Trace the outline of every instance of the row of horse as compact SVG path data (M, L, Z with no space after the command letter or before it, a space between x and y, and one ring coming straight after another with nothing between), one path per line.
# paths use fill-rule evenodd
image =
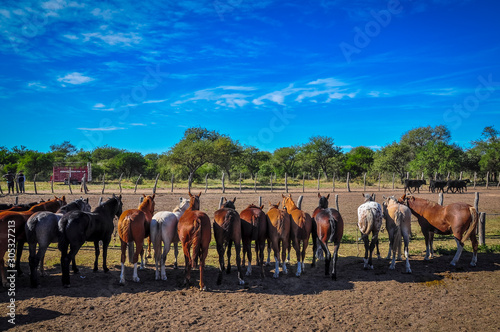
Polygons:
M444 193L446 187L446 193L450 192L453 193L462 193L467 190L467 184L470 183L470 179L458 180L432 180L431 178L429 185L429 192L440 192ZM410 194L415 192L419 192L420 187L427 184L426 180L414 180L404 179L404 192L408 191Z
M70 286L70 261L74 272L78 272L75 262L76 253L86 241L94 241L95 251L94 271L98 270L99 242L103 243L103 268L105 272L109 271L106 265L107 249L114 231L113 217L118 217L117 231L121 242L121 266L120 283L125 284L125 265L127 248L130 262L134 265L133 281L140 281L137 272L139 257L144 265L144 240L150 236L155 255L155 279L166 280L165 259L173 243L177 266L177 243L181 242L185 260L185 283L190 284L190 270L199 264L200 278L200 289L205 289L203 272L213 231L219 257L219 272L217 283L221 284L224 271L231 271L230 260L232 244L235 244L238 283L244 285L243 268L248 257L247 276L252 273L251 241L255 242L255 248L260 275L264 276L264 250L266 239L273 251L275 260L274 277L278 279L280 263L284 274L288 273L285 253L294 247L297 257L296 275L300 276L303 271L305 254L311 235L313 246L312 267L316 262L316 256L322 251L325 256L325 274L336 280L338 252L344 229L344 221L337 210L328 207L328 196L318 195L319 203L312 216L298 208L290 195L282 195L282 202L270 205L266 214L261 206L250 205L238 214L235 208L235 199L226 201L214 214L213 224L206 213L199 211L201 191L197 196L189 193L189 199L180 198L179 205L172 211L155 212L155 195L145 196L137 209L122 210L121 196L113 196L90 212L88 200L80 199L66 205L65 196L37 204L25 212L8 211L0 212L0 263L3 285L7 283L4 270L4 257L7 250L8 225L14 224L17 245L16 268L20 274L20 260L25 240L29 245L29 260L31 285L35 287L39 284L37 266L43 275L43 258L50 243L57 242L61 255L62 282L65 287ZM364 268L373 269L372 256L375 246L378 254L378 235L385 217L390 244L388 257L392 254L390 269L394 269L396 252L401 257L401 243L403 238L406 263L406 272L411 273L408 255L408 245L411 232L411 212L417 217L426 242L426 260L432 257L432 241L434 233L445 234L453 233L457 242L457 252L452 262L454 266L461 255L464 241L470 237L474 251L471 266L477 263L477 242L475 231L478 217L474 208L464 203L456 203L443 207L435 203L406 194L397 200L394 196L385 198L382 204L375 202L375 195L364 195L365 201L358 209L358 224L365 245ZM328 242L334 242L333 254L329 251ZM243 248L243 263L239 255ZM225 266L225 252L227 256L227 266Z

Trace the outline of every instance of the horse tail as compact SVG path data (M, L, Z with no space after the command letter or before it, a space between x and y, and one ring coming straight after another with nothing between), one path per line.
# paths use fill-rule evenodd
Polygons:
M36 234L35 229L38 222L38 217L39 213L35 213L35 214L31 216L28 220L26 224L26 234L27 242L30 243L36 243Z
M202 222L200 218L198 216L198 218L194 220L193 225L192 248L193 246L192 252L191 263L190 261L192 268L196 268L197 263L199 254L200 252L202 235L201 232L202 228L201 224Z
M332 210L329 210L329 217L330 231L331 233L329 239L330 242L333 242L336 234L336 226L337 222L334 216L333 215Z
M284 213L280 212L278 215L278 219L277 230L279 234L282 234L284 229L284 222L285 218ZM269 218L266 213L266 222Z
M400 210L399 207L395 214L395 222L396 226L395 230L393 234L394 238L393 242L392 249L395 253L400 248L402 239L402 226L404 222L404 215Z
M66 249L68 245L68 241L66 235L66 230L68 223L68 217L64 216L59 220L58 224L58 228L59 232L58 233L58 248L61 252Z
M229 233L231 232L232 225L231 221L234 216L233 212L227 211L224 216L224 220L222 226L223 231Z
M159 220L153 219L150 226L151 228L150 233L153 244L154 253L155 261L159 262L161 259L162 231L162 224Z
M360 229L360 231L364 234L368 234L373 228L374 223L375 221L375 217L373 212L372 209L367 209L366 214L365 214L363 219L364 223L362 225L358 225Z
M474 207L470 207L469 209L472 217L472 221L469 226L469 227L464 236L462 239L462 244L476 231L476 229L478 222L478 214L475 208Z

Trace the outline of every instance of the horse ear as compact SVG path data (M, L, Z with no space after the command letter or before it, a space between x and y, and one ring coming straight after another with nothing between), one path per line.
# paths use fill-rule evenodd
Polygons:
M282 194L282 198L285 198L285 196L286 195Z
M182 202L183 198L181 197L179 197L179 201Z
M65 201L65 195L63 195L60 199L60 200Z
M235 196L232 202L234 203L236 201L236 197Z
M152 199L156 198L155 197L155 194L153 194Z
M201 196L202 192L201 190L198 196L199 198Z
M318 198L321 198L321 196L319 192L318 193Z
M384 194L383 197L384 200L387 199Z
M264 205L261 205L260 208L262 211L264 207Z
M329 199L330 195L329 193L326 198L327 198L327 201Z
M146 197L146 195L144 194L142 194L145 199Z
M281 202L278 202L277 206L279 209L279 206Z

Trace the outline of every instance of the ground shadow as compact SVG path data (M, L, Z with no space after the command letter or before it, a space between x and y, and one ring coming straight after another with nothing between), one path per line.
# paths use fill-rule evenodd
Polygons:
M60 312L41 308L31 307L27 307L28 314L17 314L14 319L15 324L9 323L8 319L2 319L0 322L0 330L4 331L10 328L21 326L23 325L36 323L44 321L48 321L58 317L62 315Z

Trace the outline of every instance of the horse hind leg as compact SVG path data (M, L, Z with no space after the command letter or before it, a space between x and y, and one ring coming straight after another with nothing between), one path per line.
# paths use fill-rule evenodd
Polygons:
M453 266L455 266L458 261L459 260L463 250L463 246L457 238L455 236L455 240L457 245L457 251L453 259L450 264Z
M232 240L229 240L227 244L227 251L226 249L227 259L226 274L230 274L231 270L231 254L232 244Z
M336 268L338 257L338 252L340 245L340 239L339 242L335 243L334 250L332 257L333 262L332 263L333 267L332 268L332 280L337 280L337 268Z
M409 260L409 237L410 237L409 233L405 232L403 232L404 247L405 261L405 270L406 268L405 272L408 273L412 273Z
M369 244L368 234L363 234L362 237L363 242L364 242L365 251L364 260L363 258L364 265L364 269L367 269L368 267L368 260Z
M174 253L175 259L173 267L174 269L178 269L178 251L179 253L178 246L178 242L174 242L173 244L174 248Z
M109 272L109 268L107 266L107 254L108 248L111 238L107 239L109 240L104 240L103 243L103 270L105 273Z
M242 278L241 257L241 243L240 241L236 241L235 244L236 259L237 269L237 276L239 285L244 285L245 283L243 279Z
M120 239L121 243L121 270L120 279L119 283L122 285L125 285L125 268L126 252L129 244L126 242Z
M99 241L94 241L95 253L95 258L93 272L97 272L98 270L98 258L100 254Z
M217 249L219 260L219 270L217 282L217 285L220 285L222 282L223 274L224 268L225 270L224 263L224 248L225 250L223 243L219 243L218 245L217 243Z
M31 287L35 288L39 284L37 272L37 267L39 262L39 258L36 252L36 243L32 244L30 242L29 247L29 253L30 251L29 257L30 275L30 279Z
M136 248L133 259L133 264L134 268L133 273L133 281L136 282L140 282L140 279L137 272L138 267L137 266L139 253L141 256L141 268L143 266L142 261L143 263L144 250L143 245L143 241L139 240L135 242Z

